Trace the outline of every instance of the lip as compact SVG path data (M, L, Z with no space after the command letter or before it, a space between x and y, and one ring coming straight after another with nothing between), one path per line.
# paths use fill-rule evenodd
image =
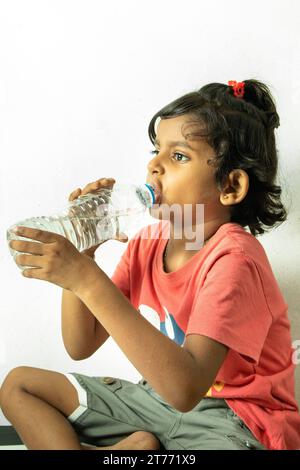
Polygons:
M154 189L155 192L158 196L158 201L154 201L157 203L155 204L159 204L161 200L162 194L162 190L161 186L158 181L147 181L147 184L151 185Z

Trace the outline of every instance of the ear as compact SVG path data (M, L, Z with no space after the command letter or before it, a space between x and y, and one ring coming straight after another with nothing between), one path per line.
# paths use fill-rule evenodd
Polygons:
M249 186L249 176L244 170L240 169L233 169L227 177L227 180L224 188L220 194L220 202L224 205L232 205L240 203L246 196L248 192Z

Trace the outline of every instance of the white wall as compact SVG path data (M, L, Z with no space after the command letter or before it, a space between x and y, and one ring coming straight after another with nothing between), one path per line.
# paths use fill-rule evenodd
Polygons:
M289 305L294 339L300 339L299 305L300 201L299 183L300 179L299 107L300 101L299 19L300 7L298 1L254 0L246 4L212 0L208 2L197 0L154 0L150 2L135 0L105 2L86 0L19 0L2 0L0 4L0 234L0 272L1 280L0 383L14 366L27 365L60 371L76 371L93 375L114 375L136 381L141 377L111 339L89 360L74 363L67 355L62 344L60 328L61 289L51 283L23 278L7 251L6 230L9 225L29 216L51 214L57 206L63 207L71 190L103 176L112 176L120 181L137 183L144 180L151 146L147 134L148 123L153 114L165 104L183 94L212 81L227 83L229 79L239 80L257 78L269 84L277 102L282 124L277 133L281 159L280 168L285 200L291 205L290 220L272 233L259 238L266 250L283 293ZM110 241L98 250L97 261L107 274L111 274L125 246L115 241ZM298 395L300 400L300 376L297 365ZM0 422L7 423L2 415Z

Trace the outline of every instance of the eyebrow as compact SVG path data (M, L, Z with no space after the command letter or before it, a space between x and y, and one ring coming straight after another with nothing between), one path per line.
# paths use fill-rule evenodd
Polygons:
M194 150L190 145L183 141L170 141L169 144L171 146L179 146L190 149L190 150ZM154 142L154 144L160 145L160 143L158 139L155 139Z

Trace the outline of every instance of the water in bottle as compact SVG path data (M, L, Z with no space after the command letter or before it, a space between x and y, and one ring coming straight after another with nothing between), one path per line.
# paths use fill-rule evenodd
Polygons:
M8 242L13 239L26 240L30 239L15 235L12 231L16 226L24 226L52 232L62 235L72 242L80 252L107 240L113 239L121 233L125 233L138 226L147 209L159 204L160 196L159 189L148 184L136 185L125 185L116 183L113 188L102 188L96 193L92 193L79 197L75 200L70 202L68 209L56 215L35 217L26 219L11 226L7 231L7 238ZM11 253L14 258L20 253L9 247ZM22 269L27 268L22 265Z

